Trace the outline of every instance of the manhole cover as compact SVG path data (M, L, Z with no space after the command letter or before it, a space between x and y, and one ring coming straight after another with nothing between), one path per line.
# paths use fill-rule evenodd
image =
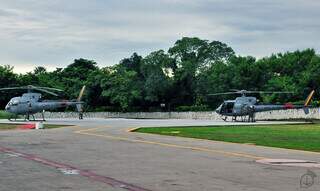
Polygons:
M256 162L264 164L274 165L283 166L290 166L307 167L316 168L320 168L320 164L319 162L303 160L289 159L260 159L262 160L257 160Z

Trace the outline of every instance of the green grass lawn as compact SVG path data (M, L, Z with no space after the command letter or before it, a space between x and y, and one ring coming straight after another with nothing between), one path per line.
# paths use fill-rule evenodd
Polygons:
M0 119L8 119L9 117L13 117L13 115L9 113L2 110L0 110Z
M13 124L0 124L0 130L4 130L17 129L18 128L17 125Z
M19 129L19 126L23 125L21 124L0 124L0 130L8 130ZM67 125L56 125L48 124L44 124L44 128L46 129L50 129L64 127L69 126Z
M189 127L178 127L144 128L140 128L135 132L158 134L163 135L195 138L212 140L230 142L239 143L243 143L259 145L265 146L285 148L302 150L320 152L320 124L296 124L292 125L260 125L238 126L227 126Z

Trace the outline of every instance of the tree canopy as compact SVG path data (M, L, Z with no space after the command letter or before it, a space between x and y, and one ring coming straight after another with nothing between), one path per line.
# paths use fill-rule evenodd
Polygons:
M130 57L122 59L119 63L112 66L100 68L95 61L81 58L75 60L65 68L57 68L53 71L49 71L43 66L36 67L33 72L29 72L25 74L14 74L12 66L4 65L0 66L0 87L8 87L26 85L35 85L59 88L65 90L61 98L72 99L76 98L82 86L87 84L87 90L84 97L88 111L136 111L191 110L213 110L223 99L234 98L236 96L222 97L210 97L208 94L239 89L273 91L293 91L294 95L255 95L266 102L295 102L303 100L310 90L320 91L320 56L312 49L299 50L292 52L280 53L258 59L251 56L238 56L233 49L223 42L205 40L195 37L184 37L176 42L168 51L160 50L152 52L144 57L135 52ZM17 92L13 93L3 92L0 100L0 104L2 108L13 95L19 95Z

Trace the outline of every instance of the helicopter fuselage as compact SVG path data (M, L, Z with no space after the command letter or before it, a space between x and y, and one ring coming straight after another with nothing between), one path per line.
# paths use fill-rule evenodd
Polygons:
M15 97L10 100L4 109L8 112L17 115L30 115L47 110L51 110L64 107L77 105L82 103L74 101L54 100L41 100L41 94L37 93L26 93L19 97Z
M234 100L229 100L225 101L216 109L216 113L217 113L224 116L245 116L250 115L256 112L269 111L274 110L291 109L296 108L300 108L303 106L295 106L291 104L287 103L288 104L281 105L265 104L267 105L262 104L258 104L258 100L254 97L250 97L242 96L243 97L238 97Z
M30 120L30 116L32 116L34 121L36 120L34 114L41 112L42 114L42 121L45 121L44 115L44 111L49 110L71 106L76 106L76 109L79 114L79 119L83 119L83 109L82 107L84 102L80 101L84 93L86 86L83 86L81 90L77 99L71 100L43 100L41 97L41 93L35 93L32 91L38 91L46 93L54 96L58 96L57 92L62 92L64 91L56 88L43 87L39 87L31 85L27 85L29 86L14 87L0 88L0 91L15 90L23 90L25 89L29 92L21 95L23 96L11 98L5 107L6 111L14 115L14 120L17 120L18 115L24 115L26 120ZM11 120L13 116L9 116L9 120Z
M232 121L236 121L238 116L241 116L242 121L255 122L255 113L258 112L277 110L296 109L303 108L305 114L309 114L309 106L312 100L315 90L311 91L305 101L304 105L294 105L290 103L287 103L283 105L265 104L257 103L259 102L256 97L252 97L246 96L246 94L259 93L270 94L268 93L277 94L287 94L293 92L282 92L260 91L234 90L231 90L235 92L226 92L211 94L209 95L223 95L240 94L243 96L239 97L234 100L229 100L225 101L216 109L216 113L222 116L222 118L225 122L230 115L232 117Z

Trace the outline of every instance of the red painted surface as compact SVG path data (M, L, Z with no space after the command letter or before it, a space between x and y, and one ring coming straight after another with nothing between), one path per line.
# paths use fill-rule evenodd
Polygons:
M57 162L42 158L35 155L23 153L17 151L13 149L2 147L0 145L0 152L12 154L24 159L32 161L57 169L75 170L78 171L81 176L89 178L91 180L99 182L104 183L113 187L121 188L130 191L152 191L148 189L147 189L128 183L109 177L101 175L99 175L91 171L87 170L82 170L77 168L70 165Z
M35 126L37 125L33 124L22 124L24 125L19 125L18 128L21 129L35 129Z

